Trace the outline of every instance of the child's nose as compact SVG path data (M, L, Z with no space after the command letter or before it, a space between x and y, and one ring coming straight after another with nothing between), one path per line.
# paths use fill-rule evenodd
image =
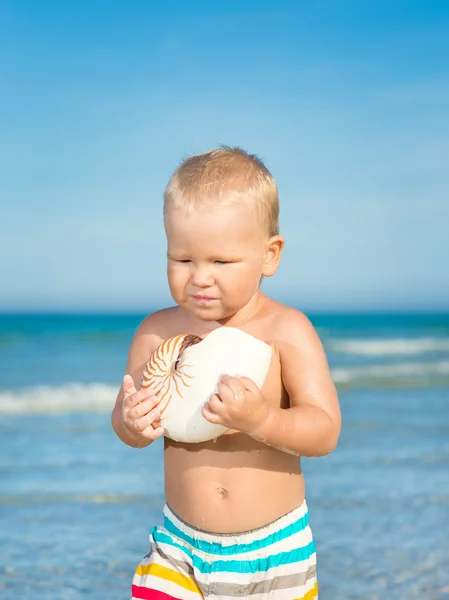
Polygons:
M210 287L213 283L213 279L210 270L206 267L196 267L192 270L191 277L191 284L197 287Z

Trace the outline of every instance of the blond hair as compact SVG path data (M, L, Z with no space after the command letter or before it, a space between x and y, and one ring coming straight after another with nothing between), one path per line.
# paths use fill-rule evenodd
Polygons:
M240 201L251 202L260 216L270 237L279 234L278 218L279 214L279 205L277 185L273 177L260 158L250 154L238 147L221 146L220 148L201 154L192 156L184 160L173 174L164 192L164 216L169 209L180 208L189 211L199 208L211 208L228 204L235 204Z

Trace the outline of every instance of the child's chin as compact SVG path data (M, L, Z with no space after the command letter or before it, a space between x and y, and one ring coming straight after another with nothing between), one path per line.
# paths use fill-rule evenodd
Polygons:
M206 307L196 308L196 309L192 311L195 315L197 317L204 321L217 321L224 318L222 311L216 310L211 310Z

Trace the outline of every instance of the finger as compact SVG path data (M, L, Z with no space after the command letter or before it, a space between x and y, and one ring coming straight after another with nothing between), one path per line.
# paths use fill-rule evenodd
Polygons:
M165 433L165 431L163 427L161 426L154 429L153 430L152 436L153 440L154 440L164 435Z
M130 418L136 419L142 417L147 414L152 410L157 408L158 404L158 399L155 397L151 397L143 400L140 402L136 402L133 406L128 405L129 411L128 413Z
M208 409L211 413L217 414L221 414L225 408L222 400L220 396L216 394L213 394L209 399L207 403L206 402Z
M227 384L221 383L218 386L218 395L217 393L218 398L224 406L232 404L235 400L235 396L233 391Z
M155 429L152 427L148 427L143 430L140 435L141 435L147 439L154 441L164 435L165 431L163 427L160 426Z
M223 375L219 380L230 389L234 397L238 399L243 400L245 395L245 389L243 384L240 380L235 377L232 377L227 375Z
M125 374L124 379L123 377L122 388L124 393L124 397L125 399L136 392L136 390L133 378L128 374Z
M210 410L209 402L208 404L207 402L203 405L202 410L202 414L205 419L210 422L216 424L223 424L221 417L215 413Z
M236 379L238 380L245 390L249 391L253 393L256 393L260 391L260 389L254 381L248 377L237 375L236 374Z
M143 432L147 427L153 427L153 422L160 420L160 411L156 408L143 416L137 419L133 419L133 423L134 427L137 431Z
M135 393L127 397L125 397L122 404L127 408L130 409L143 402L147 400L153 400L154 404L157 404L158 400L153 390L148 389L144 389L135 392Z

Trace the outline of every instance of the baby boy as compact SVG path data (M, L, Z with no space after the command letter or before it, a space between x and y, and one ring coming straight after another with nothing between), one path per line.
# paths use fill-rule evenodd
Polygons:
M176 305L151 314L139 325L129 351L127 370L112 416L114 430L123 442L138 449L147 446L164 434L154 391L139 389L143 369L150 355L163 341L175 335L189 333L203 338L218 327L235 327L273 346L271 366L262 389L247 377L221 375L216 392L201 409L205 420L226 426L229 430L215 441L187 444L164 438L165 493L164 524L150 531L150 551L135 571L132 589L132 599L186 600L204 598L227 600L238 597L279 600L311 600L317 598L316 552L310 528L300 458L326 455L336 447L340 430L339 403L320 340L308 319L299 311L271 299L261 291L262 278L274 276L280 261L284 243L278 228L279 203L276 182L260 159L237 148L225 147L186 159L172 175L164 194L164 220L167 243L167 270L169 287Z

